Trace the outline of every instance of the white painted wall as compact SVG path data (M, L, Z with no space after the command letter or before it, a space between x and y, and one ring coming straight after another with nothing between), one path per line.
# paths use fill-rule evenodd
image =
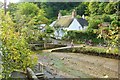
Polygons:
M79 23L75 17L73 21L67 29L68 30L82 30L82 27Z
M53 26L56 22L57 21L53 21L49 26L53 27Z
M61 28L57 29L59 30L55 30L54 34L57 39L61 39L63 37L64 33L63 29Z

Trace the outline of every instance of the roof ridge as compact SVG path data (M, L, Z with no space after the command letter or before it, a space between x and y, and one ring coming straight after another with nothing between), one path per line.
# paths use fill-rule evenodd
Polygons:
M73 17L70 15L66 15L64 16L60 16L63 17Z

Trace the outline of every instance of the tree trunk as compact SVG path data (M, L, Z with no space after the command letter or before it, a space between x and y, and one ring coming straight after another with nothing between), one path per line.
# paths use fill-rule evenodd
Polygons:
M4 13L6 16L6 0L4 0Z

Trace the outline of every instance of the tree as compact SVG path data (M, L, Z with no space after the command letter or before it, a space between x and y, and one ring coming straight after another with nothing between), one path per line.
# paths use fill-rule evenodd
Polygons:
M105 8L108 3L106 2L101 2L99 5L98 11L98 15L99 13L100 15L106 12L104 10Z
M12 20L9 14L6 14L6 16L4 16L3 11L0 11L0 29L2 33L1 35L0 33L1 38L0 36L0 40L2 41L2 48L1 46L2 53L3 71L3 75L1 75L5 78L8 78L11 72L17 69L25 71L28 66L31 67L32 67L36 64L37 60L38 59L34 56L31 55L34 54L31 50L28 49L28 44L25 39L26 36L24 34L26 33L20 32L16 32L15 28L15 24Z
M111 22L111 26L116 27L120 27L120 22L116 19Z
M17 10L17 5L19 4L15 3L9 3L7 10L7 11L11 13L9 14L13 16L11 17L14 17Z
M8 8L9 11L10 9L10 13L14 13L15 15L14 14L13 19L15 23L15 28L17 32L22 32L26 33L23 35L27 36L25 37L28 42L31 43L37 41L39 39L39 35L42 33L37 29L35 28L37 28L41 25L39 24L48 24L49 22L49 20L45 17L45 13L43 9L39 9L36 4L30 3L25 3L27 2L23 3L17 4L17 8L14 12L14 10L11 10L11 8ZM11 6L12 8L12 3ZM14 5L13 6L14 8Z
M18 10L16 11L22 15L34 17L34 16L38 15L39 12L39 8L37 7L38 6L32 3L28 3L26 2L24 3L20 3L18 6Z
M3 6L3 3L0 1L0 8L4 7Z
M60 12L62 15L62 16L66 15L70 15L71 12L66 10L60 10Z
M44 16L46 16L46 14L43 9L39 9L39 7L37 7L37 5L33 3L29 3L25 2L26 3L20 3L17 7L18 10L16 11L16 15L21 15L20 16L22 15L28 17L29 17L30 20L29 21L32 19L35 19L35 22L38 22L34 24L47 23L48 23L48 19ZM18 17L19 16L17 16L17 17Z
M6 14L6 0L4 0L4 14Z
M99 38L103 38L104 40L104 42L105 40L108 45L109 49L107 50L108 54L109 52L112 48L113 46L115 49L117 54L118 53L120 52L118 51L120 48L119 44L120 46L119 40L120 42L120 32L119 34L120 30L119 24L120 26L120 24L116 19L112 21L110 26L109 27L101 26L100 27L96 32L99 34L98 37ZM116 17L117 17L117 16L116 15Z
M61 3L63 2L59 3L55 2L49 3L51 2L44 2L46 3L41 3L40 8L44 9L46 14L47 14L46 17L53 20L57 17L59 11L62 10L67 10L68 11L72 9L73 8L77 7L80 3L76 2L72 3L71 2L67 2ZM36 2L36 4L37 4L37 3Z
M104 10L106 12L104 13L111 14L112 14L116 12L118 8L116 7L120 5L118 3L120 2L109 2L106 6Z
M99 29L98 24L102 23L102 21L98 19L96 20L92 19L90 20L89 21L88 30L98 29L98 27Z
M80 4L80 5L76 7L77 13L77 14L83 16L81 15L85 14L85 10L87 9L87 5L86 5L83 3Z
M109 15L105 14L103 14L102 17L103 22L111 22L111 19Z
M98 2L90 2L88 6L88 7L90 14L98 14L98 10L99 4Z

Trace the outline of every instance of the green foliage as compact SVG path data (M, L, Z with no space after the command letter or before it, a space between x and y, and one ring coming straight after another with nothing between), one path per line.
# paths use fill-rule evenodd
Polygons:
M97 33L100 35L97 37L102 38L107 42L107 43L109 47L110 48L106 51L109 52L110 49L111 51L111 47L116 47L114 48L118 49L119 45L120 45L119 42L120 36L119 35L120 27L118 27L118 24L117 26L116 21L113 21L111 25L112 26L107 27L101 26L97 31ZM117 51L119 50L115 50ZM119 52L117 52L117 53L118 53Z
M120 54L116 53L116 49L114 48L111 49L110 52L106 52L107 49L108 51L108 47L102 47L92 46L84 45L80 47L76 47L64 49L53 50L53 52L68 52L81 53L86 54L100 56L109 58L108 57L110 58L119 59L120 55Z
M32 17L36 15L38 15L39 11L39 8L37 7L38 6L32 3L28 3L26 2L24 3L20 3L18 6L19 11L18 9L17 12L23 15L27 16L31 16Z
M114 20L111 22L111 26L118 27L120 27L120 22L118 20Z
M111 20L110 16L106 15L108 14L103 14L102 17L103 22L111 22Z
M75 42L79 43L80 40L80 43L85 43L85 40L92 40L93 43L96 44L101 42L102 44L103 40L104 39L97 39L97 34L93 33L94 32L84 31L86 32L82 31L68 31L66 35L65 34L64 39L69 40L73 39Z
M53 20L54 19L57 17L59 11L61 10L65 10L69 11L73 8L74 8L80 4L81 3L76 2L72 3L70 2L66 2L62 3L61 1L61 3L55 2L49 3L51 2L44 2L46 3L41 3L40 6L43 10L44 8L46 15L47 13L46 17ZM36 2L36 4L37 4L37 3Z
M47 26L45 28L45 32L48 34L53 34L54 32L54 31L53 27Z
M45 26L45 28L43 32L42 33L42 37L44 41L44 47L46 50L47 46L46 47L47 43L47 42L51 42L50 39L50 38L54 36L54 29L53 28L49 26Z
M52 20L54 20L57 16L59 11L62 10L63 15L66 15L72 13L69 11L73 11L71 10L76 9L78 15L82 15L84 14L88 16L89 15L94 14L101 15L106 13L109 14L113 14L120 8L117 8L117 6L119 7L119 2L95 2L92 0L92 2L87 2L73 3L68 2L62 3L54 3L56 2L52 3L47 2L43 3L36 3L38 2L34 3L37 4L40 8L45 10L46 16L48 18Z
M26 36L23 35L26 33L20 32L16 32L15 27L15 22L14 24L11 18L9 15L10 14L4 15L2 11L0 13L0 29L2 34L0 34L1 37L0 38L2 42L2 53L3 57L2 55L3 69L3 77L7 78L10 77L9 74L16 69L24 70L25 71L27 66L32 67L33 67L37 61L37 59L34 55L33 57L32 54L35 54L28 49L28 44L25 39Z
M99 2L98 14L100 15L105 13L104 9L108 3L106 2L101 2L100 4Z
M44 16L46 15L43 9L38 9L40 8L36 6L38 5L31 3L26 2L24 3L16 3L18 4L14 3L10 3L8 6L8 9L7 9L10 13L11 16L12 14L12 18L14 22L18 24L21 23L21 25L24 25L24 24L24 23L28 23L29 24L25 24L25 25L31 24L29 25L37 24L35 25L39 24L44 23L44 24L49 22L49 20Z
M98 10L99 4L98 2L90 2L88 6L88 7L90 14L98 14Z
M26 3L20 3L16 5L17 4L12 4L8 7L8 11L9 9L10 13L14 13L14 17L13 15L12 18L15 23L15 29L17 32L21 32L25 33L24 36L26 36L25 39L28 43L34 43L40 40L41 40L42 36L43 38L43 33L38 29L40 26L40 24L48 24L49 22L49 20L44 16L46 15L43 9L39 9L39 7L37 7L37 5L33 3L29 3L25 2ZM15 7L16 6L15 12L14 10L11 10L12 7Z
M77 15L76 18L81 18L81 16L79 15Z
M81 15L85 14L85 10L87 9L87 5L83 4L85 3L80 3L82 4L78 5L78 7L76 7L77 14L83 16Z
M105 13L110 14L112 14L116 12L116 5L117 7L116 2L111 2L109 3L108 3L104 10L105 10Z
M9 3L7 10L8 11L10 12L10 16L11 14L14 18L15 14L16 10L17 10L17 6L18 4L13 3Z
M63 17L65 15L70 15L70 11L64 10L60 10L60 11Z
M86 32L76 31L69 31L67 35L64 38L69 40L74 39L74 41L80 41L83 43L85 39L88 40L90 40L91 39L93 43L99 43L104 41L102 40L104 39L108 44L117 45L118 47L119 43L119 37L120 35L118 33L120 32L119 30L120 22L118 22L116 14L120 12L118 10L119 5L118 7L119 2L108 2L104 3L100 2L92 2L72 3L68 3L70 2L64 3L51 3L47 2L43 3L29 3L26 2L18 4L11 3L8 7L7 11L9 12L10 16L7 14L8 15L4 16L1 11L0 16L0 27L2 34L0 32L1 39L3 44L2 48L3 54L3 59L4 65L3 63L4 69L4 75L5 73L8 78L8 74L14 70L15 69L20 69L25 70L27 66L31 66L31 68L34 61L31 61L31 56L29 55L34 54L28 48L28 43L36 42L40 40L41 41L42 41L44 37L45 40L44 41L45 44L50 38L52 34L53 36L54 29L48 26L45 27L45 32L43 32L37 28L41 27L36 25L44 24L48 24L50 19L50 21L51 21L57 17L59 11L61 10L61 13L64 15L69 15L73 9L76 9L78 15L82 15L84 14L88 15L89 24L88 29ZM98 24L102 23L103 22L110 22L111 26L108 28L98 28ZM93 33L94 29L98 29L97 34ZM97 39L98 34L99 34L99 37L104 38L102 39ZM12 18L10 17L11 15L12 17ZM49 19L49 20L47 19L48 17ZM109 47L108 51L110 49ZM81 16L76 16L79 17ZM90 18L89 16L90 14Z
M98 24L102 23L102 21L98 19L97 20L93 19L91 20L89 20L88 30L92 31L90 30L94 29L98 29Z

